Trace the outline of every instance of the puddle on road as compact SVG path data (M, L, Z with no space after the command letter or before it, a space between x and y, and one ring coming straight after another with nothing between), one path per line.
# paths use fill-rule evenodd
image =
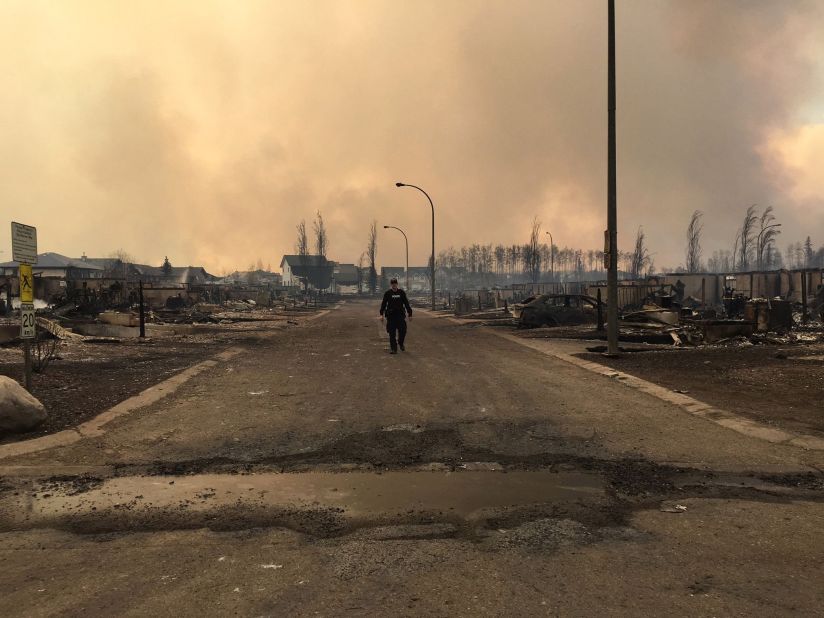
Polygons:
M107 480L100 486L84 493L72 495L58 491L28 497L24 508L29 520L112 510L140 511L145 509L184 508L191 513L223 507L260 507L339 508L349 517L413 511L446 512L465 517L484 509L512 507L590 499L603 495L603 480L599 475L573 472L525 471L487 471L427 472L350 473L295 473L244 475L226 475L212 474L172 477L126 477Z

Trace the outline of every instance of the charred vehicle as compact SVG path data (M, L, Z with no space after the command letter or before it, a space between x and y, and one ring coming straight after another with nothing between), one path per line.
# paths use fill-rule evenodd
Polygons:
M520 327L530 328L544 326L558 326L577 325L597 322L598 300L590 296L578 294L551 294L547 295L540 295L526 299L523 303L512 307Z

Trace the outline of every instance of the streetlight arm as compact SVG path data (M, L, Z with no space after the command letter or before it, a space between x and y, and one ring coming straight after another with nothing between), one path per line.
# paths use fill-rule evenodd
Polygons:
M434 312L436 308L435 295L435 222L434 205L432 200L428 193L420 187L410 184L400 182L396 182L396 187L408 187L415 188L426 196L430 204L432 216L432 221L431 225L432 231L432 240L430 272L431 282L431 295L432 309Z
M418 190L424 194L427 198L430 204L432 211L433 217L434 219L434 207L432 199L426 191L420 187L410 184L397 182L396 185L398 187L409 187L414 188Z
M400 228L395 226L383 225L384 229L394 229L400 232L403 236L405 240L406 254L406 286L407 292L410 288L409 279L409 255L408 240L407 236L404 231Z
M405 233L401 228L394 226L383 225L384 229L395 229L402 233L408 244L408 239L406 234Z

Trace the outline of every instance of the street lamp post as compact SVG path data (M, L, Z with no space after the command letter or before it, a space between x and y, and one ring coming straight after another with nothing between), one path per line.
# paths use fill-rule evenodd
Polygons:
M404 236L406 248L406 291L409 292L410 291L409 276L409 268L408 245L408 240L407 236L404 231L400 228L395 226L383 225L384 229L395 229L399 231Z
M436 310L435 289L435 223L434 206L431 198L426 191L415 185L399 182L395 182L397 188L408 187L417 189L425 195L430 203L432 214L432 246L430 264L431 290L431 296L432 310Z
M546 230L546 234L549 235L550 239L551 266L551 272L553 283L554 281L554 243L553 238L550 232Z

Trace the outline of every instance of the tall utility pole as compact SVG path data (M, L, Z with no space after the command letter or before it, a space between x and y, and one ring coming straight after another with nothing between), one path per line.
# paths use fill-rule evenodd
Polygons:
M608 205L608 279L607 335L608 341L608 355L613 356L619 354L618 339L618 322L617 221L616 119L615 28L615 0L608 0Z

